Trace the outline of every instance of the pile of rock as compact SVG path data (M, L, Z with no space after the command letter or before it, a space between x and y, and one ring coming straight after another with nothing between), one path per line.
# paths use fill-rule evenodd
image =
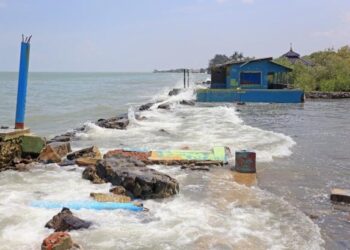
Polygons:
M44 226L50 229L54 229L55 233L51 234L43 240L41 248L43 250L52 250L56 249L59 250L63 250L82 249L82 247L74 242L68 232L74 230L86 229L90 227L92 223L81 219L77 217L67 208L63 208L62 210L49 221Z
M311 92L307 92L305 93L305 97L309 99L337 99L350 98L350 92L325 92L317 91L313 91Z

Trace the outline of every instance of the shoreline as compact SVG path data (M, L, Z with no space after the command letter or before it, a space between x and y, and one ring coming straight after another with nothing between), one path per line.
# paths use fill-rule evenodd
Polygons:
M305 98L308 99L346 99L350 98L350 92L330 92L316 91L312 91L310 92L305 92Z

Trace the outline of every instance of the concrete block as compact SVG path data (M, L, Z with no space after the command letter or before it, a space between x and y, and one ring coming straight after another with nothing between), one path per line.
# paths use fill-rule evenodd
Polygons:
M49 143L41 152L38 158L38 159L40 162L49 163L60 163L62 158Z
M7 129L1 128L0 131L0 141L5 141L21 137L22 136L30 133L30 129L28 128L21 129L5 128Z
M71 152L72 152L70 142L51 142L53 143L49 143L49 144L52 148L60 157L64 157Z
M333 201L337 202L341 202L350 203L350 190L337 188L333 188L331 191L330 199Z
M44 147L45 147L46 143L45 139L41 137L33 135L23 135L21 138L21 143L22 153L25 154L40 154L40 153Z

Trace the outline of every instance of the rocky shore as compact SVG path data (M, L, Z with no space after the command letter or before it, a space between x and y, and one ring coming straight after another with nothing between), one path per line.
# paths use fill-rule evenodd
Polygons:
M120 150L112 150L103 156L97 147L93 146L72 152L70 143L76 139L75 134L87 129L83 126L72 131L54 137L49 140L30 134L6 140L0 140L0 172L7 170L27 171L40 165L56 163L60 166L76 165L85 168L81 177L95 184L112 183L111 193L90 193L91 199L100 202L108 202L129 203L136 199L162 199L170 197L179 193L179 182L170 176L150 168L149 165L160 163L148 161L148 153L128 152ZM42 242L42 249L82 249L80 245L74 243L68 231L87 229L94 223L85 221L75 216L68 208L62 207L62 211L53 217L45 226L55 231ZM109 118L96 120L95 124L101 127L111 129L126 129L130 123L128 113ZM149 103L139 106L134 118L140 120L147 119L141 115L143 111L154 108L167 110L171 109L171 103L159 101L153 103ZM192 162L182 164L176 160L170 164L179 164L183 169L203 170L208 171L210 167L202 166L197 166ZM24 147L23 142L28 135L31 144L35 140L35 144L41 147L32 152ZM195 105L195 101L181 100L180 105ZM177 95L182 92L181 88L170 91L169 96ZM134 203L147 211L140 202Z
M327 92L313 91L311 92L307 92L305 93L305 97L308 99L339 99L350 98L350 92Z

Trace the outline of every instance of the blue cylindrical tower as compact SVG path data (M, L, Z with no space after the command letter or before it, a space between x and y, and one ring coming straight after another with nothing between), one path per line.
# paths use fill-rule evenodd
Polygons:
M18 84L17 103L16 112L15 129L24 129L25 113L26 99L27 89L28 71L29 65L30 43L31 36L25 38L22 36L21 48L20 57L20 62L19 73Z

